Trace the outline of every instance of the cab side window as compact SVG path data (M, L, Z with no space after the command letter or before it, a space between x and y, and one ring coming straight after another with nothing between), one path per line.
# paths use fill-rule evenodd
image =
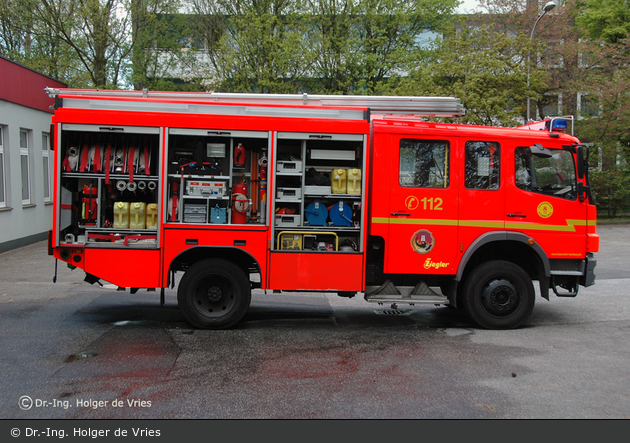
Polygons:
M478 141L468 141L465 145L465 185L467 189L478 190L498 190L500 186L500 146L498 142Z
M400 144L399 185L406 187L441 188L448 188L450 171L449 166L450 147L448 141L403 139Z
M515 152L515 182L517 187L523 190L561 198L573 200L577 198L575 165L573 155L570 151L553 149L550 157L544 157L533 155L529 147L518 147Z

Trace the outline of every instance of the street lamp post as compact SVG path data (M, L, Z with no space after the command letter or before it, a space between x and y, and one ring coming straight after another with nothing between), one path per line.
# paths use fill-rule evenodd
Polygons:
M532 28L530 36L530 48L528 48L527 65L527 119L526 123L529 123L530 119L530 60L531 46L533 42L534 31L538 23L545 14L555 8L558 5L553 1L549 1L544 7L542 12L538 16Z

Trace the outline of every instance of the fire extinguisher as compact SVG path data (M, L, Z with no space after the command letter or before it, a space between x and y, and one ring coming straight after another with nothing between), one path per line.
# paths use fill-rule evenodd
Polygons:
M266 156L266 152L264 150L262 156L259 160L260 172L260 200L261 222L265 223L266 212L267 196L267 172L268 160Z
M174 222L178 222L178 199L179 195L178 188L178 182L173 182L171 186L171 190L169 199L168 204L168 216L169 216L168 220Z
M232 202L232 223L237 224L245 224L247 220L246 214L249 208L249 201L247 195L248 189L246 184L243 183L239 184L235 184L233 189Z
M92 226L96 225L97 211L97 195L98 189L91 184L84 184L81 196L82 200L82 218L83 224L87 225Z
M234 166L244 166L246 161L245 150L245 149L240 142L235 149L234 152Z

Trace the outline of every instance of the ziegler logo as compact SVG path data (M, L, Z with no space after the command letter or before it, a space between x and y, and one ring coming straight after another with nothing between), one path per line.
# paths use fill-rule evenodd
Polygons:
M432 269L430 268L436 269L445 268L449 266L449 263L439 262L434 262L429 258L428 257L424 263L424 268L427 269Z

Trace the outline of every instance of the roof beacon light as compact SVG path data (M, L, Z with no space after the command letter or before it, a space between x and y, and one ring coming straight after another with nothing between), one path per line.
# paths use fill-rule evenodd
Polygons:
M551 120L547 121L547 126L546 124L548 131L550 128L550 132L565 132L568 128L568 120L563 118L552 118Z

